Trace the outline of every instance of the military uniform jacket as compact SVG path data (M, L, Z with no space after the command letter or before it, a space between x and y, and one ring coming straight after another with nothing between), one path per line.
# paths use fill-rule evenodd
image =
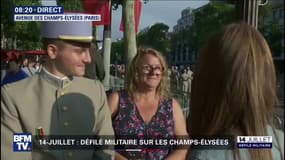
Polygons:
M30 133L35 136L35 129L39 127L43 128L44 134L49 135L114 135L111 120L111 115L107 103L105 92L103 86L99 81L87 79L82 77L70 77L64 80L60 80L52 76L47 72L43 70L30 78L6 85L1 88L1 159L6 160L57 160L74 159L79 160L102 159L112 159L114 151L108 150L34 150L31 152L13 152L13 133Z

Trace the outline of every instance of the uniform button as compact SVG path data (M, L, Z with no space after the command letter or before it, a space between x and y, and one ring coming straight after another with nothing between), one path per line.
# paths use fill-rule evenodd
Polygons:
M68 122L64 122L63 124L65 127L69 126L69 123Z
M63 106L62 109L62 111L67 111L68 109L68 107L67 106Z
M73 153L72 152L68 152L67 155L68 157L72 157L73 155Z

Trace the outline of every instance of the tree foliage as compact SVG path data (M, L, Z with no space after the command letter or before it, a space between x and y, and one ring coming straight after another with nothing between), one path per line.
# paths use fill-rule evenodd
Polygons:
M71 11L78 12L83 11L83 0L57 0L57 5L62 6L64 6L64 11L68 11L73 12Z
M157 23L153 25L146 31L141 31L137 36L138 46L147 46L152 47L161 52L162 52L166 57L170 50L170 38L169 31L168 33L169 28L166 24L162 23ZM124 63L124 51L123 40L115 42L112 43L111 56L111 63L115 63L119 64L120 63Z
M13 30L15 26L15 24L13 20L13 10L14 2L10 0L1 0L1 22L2 26L1 27L1 34L2 36L5 32L5 35L11 35L13 34Z
M40 27L40 22L36 22L32 21L28 22L14 22L13 17L13 13L14 6L30 6L41 5L39 0L1 0L1 23L3 28L1 30L1 35L4 35L7 40L8 38L8 43L9 43L8 47L12 47L11 43L15 43L12 41L16 41L17 50L18 49L22 49L26 50L31 49L37 49L41 48L41 43L40 38L41 40ZM58 0L58 5L60 5L64 6L65 10L68 11L82 11L83 9L82 4L82 0Z
M16 45L18 49L37 49L41 46L40 40L40 36L39 31L40 33L40 27L38 22L14 22L13 19L13 13L14 6L26 6L39 5L39 2L36 0L23 0L19 1L15 0L5 0L0 2L2 6L5 6L1 8L1 21L3 28L3 30L1 30L1 34L4 34L5 38L8 39L9 47L12 47L11 43L15 43L16 40Z
M277 20L274 19L272 14L273 14L272 6L270 5L266 5L261 7L260 8L259 23L259 27L258 25L260 31L264 36L268 43L270 48L273 55L274 56L280 56L280 55L282 51L282 41L284 33L284 26L283 22L281 25Z
M149 30L145 32L139 33L138 38L138 45L144 45L152 47L160 51L164 54L166 54L169 52L170 48L170 40L168 31L170 27L163 23L156 23L149 28Z
M281 25L278 22L274 21L270 21L270 22L261 27L261 31L263 34L268 43L271 50L273 56L280 56L282 51L282 41L284 33L284 32Z
M224 25L233 22L235 17L234 16L234 5L229 3L211 2L206 5L202 7L195 10L194 13L194 17L195 17L193 25L177 33L174 33L171 38L171 44L172 55L176 49L181 47L177 47L181 44L185 44L185 47L189 48L189 54L197 54L197 53L201 47L205 44L209 37L217 31Z
M233 16L234 14L234 5L229 4L225 3L216 3L212 2L214 3L210 3L204 7L198 12L196 12L195 17L195 22L192 28L191 27L189 28L190 34L195 36L197 44L199 47L203 46L210 36L215 33L218 29L225 25L234 21L235 17ZM191 33L191 31L196 32L195 34Z
M194 15L195 19L193 25L177 33L173 33L171 37L171 53L174 54L176 49L180 49L181 44L185 44L190 50L189 54L197 54L206 42L210 36L214 34L217 31L223 26L230 23L235 22L236 19L235 14L236 10L235 9L235 3L225 3L226 1L222 3L214 0L202 7L195 10ZM283 33L281 24L276 21L272 20L264 23L264 17L270 16L272 13L272 8L269 4L265 6L259 7L259 29L263 34L268 42L273 54L277 55L281 53L282 47L281 42L282 44L282 39Z

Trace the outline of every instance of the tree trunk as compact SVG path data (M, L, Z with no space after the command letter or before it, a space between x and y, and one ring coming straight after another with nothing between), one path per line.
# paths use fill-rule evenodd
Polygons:
M133 0L123 0L123 8L122 6L123 11L123 15L124 31L124 49L127 60L127 66L128 66L132 59L136 54L137 53L136 40L135 24L134 9L134 5L135 1Z
M2 23L1 25L1 34L2 32L1 41L1 47L2 49L6 48L5 39L6 39L4 34L3 27L4 29L4 25Z
M103 81L104 87L105 85L105 90L109 90L110 88L110 62L111 46L111 24L104 26L104 30L103 37L104 37L103 44L103 58L104 64L105 76ZM110 20L112 14L110 12ZM110 5L111 4L111 0L109 0ZM112 12L111 8L110 11L111 12Z
M13 49L17 49L17 36L15 35L13 39Z
M109 90L110 85L109 80L110 82L110 61L111 45L111 25L107 25L109 26L104 26L104 36L103 53L103 58L104 64L105 76L103 82L104 85L106 90Z

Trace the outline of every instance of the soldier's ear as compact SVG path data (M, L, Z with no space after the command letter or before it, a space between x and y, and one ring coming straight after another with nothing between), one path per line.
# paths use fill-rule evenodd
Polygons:
M57 57L58 51L59 50L58 46L57 46L54 44L48 44L47 47L47 53L50 58L51 59L55 59Z

